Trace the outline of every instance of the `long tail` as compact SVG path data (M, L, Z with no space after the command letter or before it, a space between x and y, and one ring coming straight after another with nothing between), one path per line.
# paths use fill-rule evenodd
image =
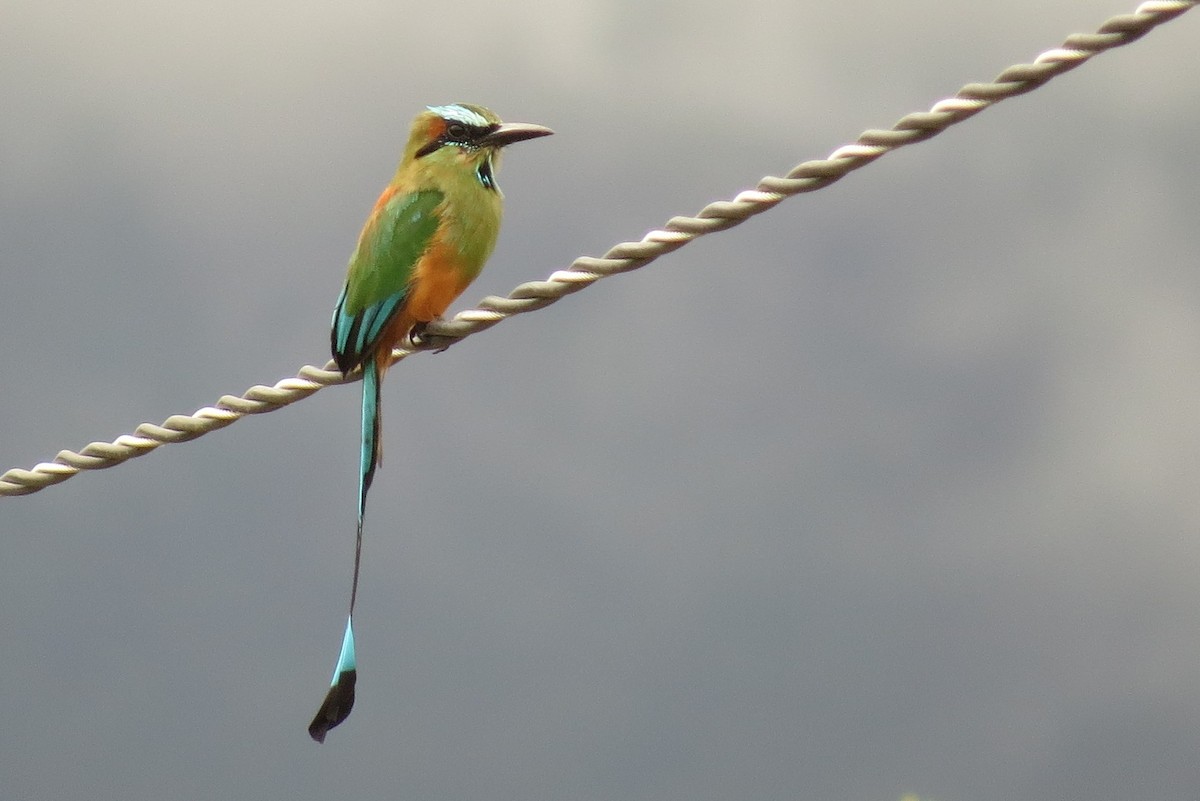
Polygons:
M357 528L350 609L340 652L328 693L308 728L309 735L317 742L323 742L328 731L343 722L349 715L353 707L357 674L353 625L353 618L360 571L363 525L367 493L371 484L380 455L380 390L381 376L375 358L370 358L363 366L362 435Z

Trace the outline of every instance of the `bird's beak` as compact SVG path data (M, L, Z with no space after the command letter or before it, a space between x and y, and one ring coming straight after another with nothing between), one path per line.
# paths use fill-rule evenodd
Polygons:
M478 143L487 146L500 148L521 141L550 135L554 133L551 129L537 124L515 123L504 123L482 138Z

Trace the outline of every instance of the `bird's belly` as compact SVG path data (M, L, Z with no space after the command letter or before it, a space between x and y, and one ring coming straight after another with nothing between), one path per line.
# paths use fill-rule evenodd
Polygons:
M462 262L462 258L454 249L436 241L418 262L413 279L411 294L406 304L406 311L413 322L427 322L439 318L454 300L463 292L473 279L475 272Z

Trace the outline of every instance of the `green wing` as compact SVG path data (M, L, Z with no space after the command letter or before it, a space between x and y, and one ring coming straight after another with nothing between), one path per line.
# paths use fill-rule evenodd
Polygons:
M404 194L396 193L380 204L365 225L356 250L351 259L347 279L333 314L331 340L333 357L342 371L347 373L362 364L373 351L387 325L403 307L411 288L411 281L417 262L426 250L439 224L435 211L444 195L435 189Z

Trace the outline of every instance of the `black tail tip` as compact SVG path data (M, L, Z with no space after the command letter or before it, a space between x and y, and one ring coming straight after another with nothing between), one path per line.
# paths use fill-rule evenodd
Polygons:
M349 715L352 710L355 698L356 670L350 670L340 674L337 680L330 688L322 704L308 728L309 735L316 742L323 743L328 732L343 722Z

